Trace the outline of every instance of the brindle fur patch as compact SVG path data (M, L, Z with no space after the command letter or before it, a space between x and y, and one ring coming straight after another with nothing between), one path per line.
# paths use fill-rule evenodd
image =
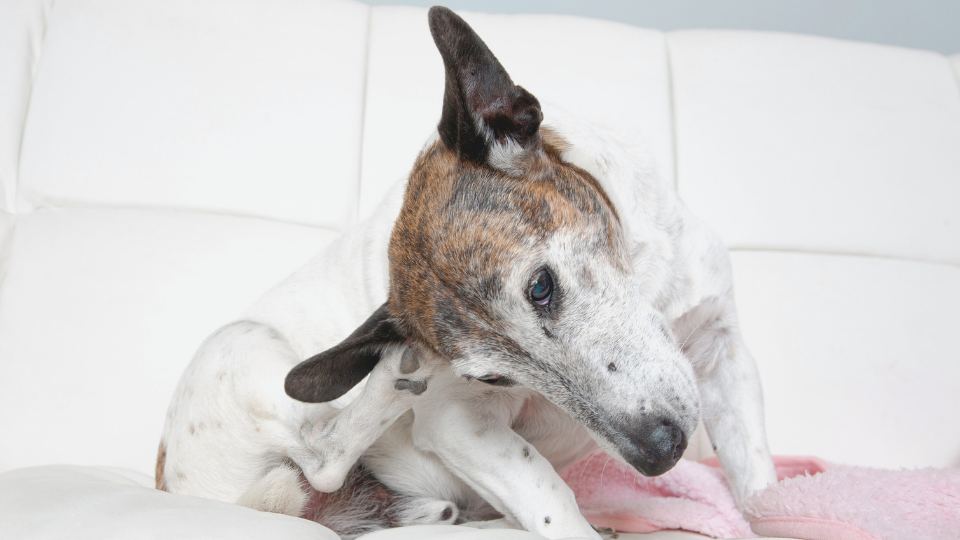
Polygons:
M389 245L391 291L388 306L406 335L451 359L460 356L466 343L483 343L489 350L509 356L527 356L506 334L490 308L503 292L502 273L523 256L544 245L550 236L561 230L574 230L584 241L583 249L611 259L614 265L628 270L618 217L609 198L590 173L561 161L562 138L542 127L542 139L525 156L525 174L520 178L460 158L440 140L423 151L410 176L403 205Z

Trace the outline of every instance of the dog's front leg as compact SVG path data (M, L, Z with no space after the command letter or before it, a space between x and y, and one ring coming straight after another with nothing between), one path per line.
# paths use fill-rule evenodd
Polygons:
M510 521L529 531L550 538L583 538L600 539L599 535L580 513L573 492L558 475L551 464L530 444L511 429L510 420L522 403L494 389L478 390L475 382L465 390L462 382L443 372L450 380L443 381L443 387L428 395L414 406L415 419L412 430L414 445L433 453L454 473Z
M762 390L756 365L741 336L731 304L711 303L683 317L678 326L685 354L693 362L699 381L703 419L714 448L738 506L750 495L777 481L765 433Z
M363 453L402 415L409 410L417 399L426 389L430 379L439 364L439 360L415 347L403 346L386 352L369 376L359 396L334 415L314 425L305 422L300 431L305 445L292 458L303 470L307 479L314 488L322 492L333 492L342 486L347 475Z

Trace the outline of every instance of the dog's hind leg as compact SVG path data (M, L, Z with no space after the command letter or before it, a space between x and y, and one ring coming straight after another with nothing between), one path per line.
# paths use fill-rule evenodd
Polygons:
M359 396L333 416L313 425L304 425L300 434L304 442L303 447L291 449L290 456L303 470L308 481L319 492L331 492L340 488L349 472L364 452L402 415L409 410L427 387L432 376L440 364L439 359L413 346L399 346L384 352L380 361L370 374Z

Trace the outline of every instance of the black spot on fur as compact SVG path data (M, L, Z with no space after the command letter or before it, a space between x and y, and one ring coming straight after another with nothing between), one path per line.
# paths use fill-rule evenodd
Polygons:
M549 524L551 523L551 519L549 516L545 516L544 521L545 524Z
M416 395L422 394L427 388L427 380L418 380L398 379L394 385L395 389L402 391L407 390Z
M412 347L408 347L403 353L399 367L400 373L406 375L414 372L418 370L420 366L417 356Z
M526 446L524 446L522 451L524 459L525 458L529 458L530 456L530 452L528 447Z
M617 365L616 367L615 363L609 363L607 367L610 372L616 372L617 370Z

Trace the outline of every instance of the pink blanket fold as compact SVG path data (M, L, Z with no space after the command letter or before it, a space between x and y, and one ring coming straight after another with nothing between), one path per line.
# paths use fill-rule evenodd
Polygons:
M666 529L680 529L719 538L752 538L758 536L781 536L813 540L960 540L960 469L887 470L832 466L816 458L780 456L774 458L779 483L756 494L746 502L744 510L749 522L737 508L715 458L700 463L682 460L669 472L659 477L647 478L601 452L567 468L560 474L574 491L581 510L590 522L622 532L643 533Z

